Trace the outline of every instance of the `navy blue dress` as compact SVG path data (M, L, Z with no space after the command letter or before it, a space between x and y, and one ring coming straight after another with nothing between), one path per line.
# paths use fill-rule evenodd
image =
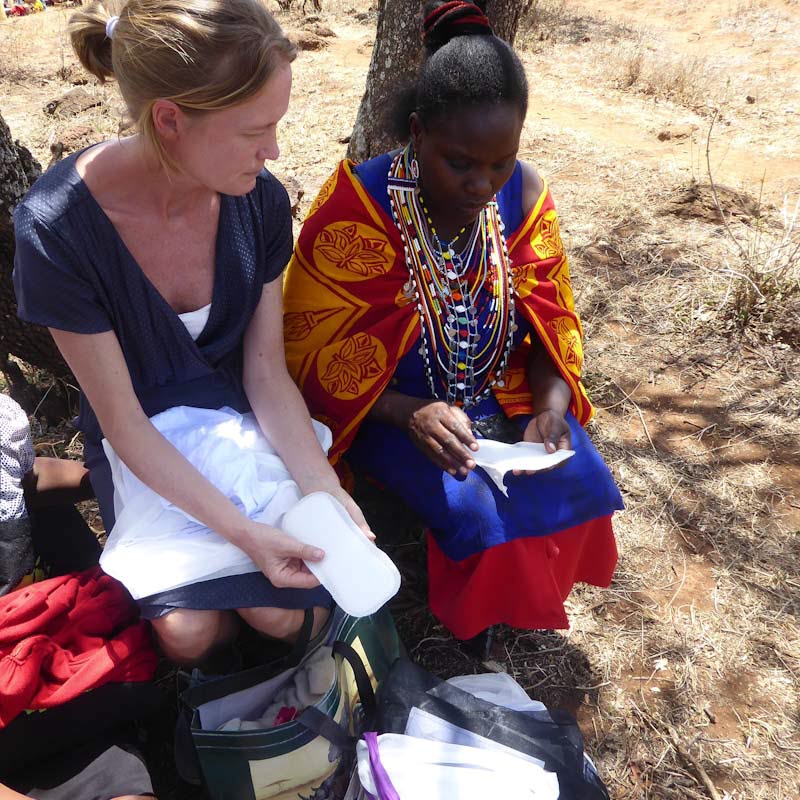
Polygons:
M148 417L178 405L211 408L229 406L243 414L251 409L242 385L242 338L259 302L264 284L280 277L292 253L291 213L287 192L276 178L263 169L252 192L243 196L221 195L216 249L214 286L209 321L195 342L181 320L144 273L75 168L79 152L58 163L41 176L14 212L16 244L14 279L19 317L31 323L85 335L113 330L120 343L137 397ZM229 608L263 606L294 608L328 604L329 596L323 589L305 590L274 589L265 577L258 573L199 584L142 600L143 612L150 616L174 608ZM113 492L110 468L101 445L103 436L97 418L83 393L77 427L85 433L85 459L107 531L114 525Z

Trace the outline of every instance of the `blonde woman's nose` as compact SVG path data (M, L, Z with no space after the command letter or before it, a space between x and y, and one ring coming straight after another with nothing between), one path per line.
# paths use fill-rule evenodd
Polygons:
M276 160L280 154L280 150L277 141L277 137L273 135L269 141L265 142L257 154L257 156L261 161L268 160Z

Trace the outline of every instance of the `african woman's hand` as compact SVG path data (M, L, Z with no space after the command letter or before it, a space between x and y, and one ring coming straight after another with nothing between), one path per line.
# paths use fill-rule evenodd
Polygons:
M547 409L536 414L527 426L523 436L523 441L543 443L548 453L553 453L558 450L571 449L571 435L569 427L563 414L551 409Z
M471 432L471 424L467 415L460 409L439 400L421 406L410 415L408 422L408 432L413 443L421 451L436 465L450 474L466 476L476 465L471 452L478 450L478 444Z
M558 450L571 449L571 432L564 416L554 409L546 409L536 414L528 424L523 435L523 441L544 444L547 453L553 453ZM521 470L513 470L515 475L535 473ZM550 468L557 468L560 464Z

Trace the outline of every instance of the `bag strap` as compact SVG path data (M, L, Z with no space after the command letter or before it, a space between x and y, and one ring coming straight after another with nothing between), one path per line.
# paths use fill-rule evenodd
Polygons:
M327 740L340 749L349 752L354 751L357 738L353 736L332 718L314 706L309 706L294 720Z
M364 739L366 742L368 749L370 767L377 791L379 800L401 800L400 796L393 784L387 772L380 759L377 732L371 731L364 734Z
M376 702L374 690L361 657L353 647L344 641L338 640L332 644L332 652L334 656L341 656L350 666L353 671L367 727L371 727L375 718ZM309 706L294 720L343 750L353 751L358 737L353 736L337 722L315 706Z
M372 727L376 718L377 706L375 694L372 684L360 655L351 645L338 639L332 646L333 654L338 655L345 659L353 670L360 701L365 715L366 727Z
M197 786L203 785L203 777L201 763L193 741L190 720L186 709L180 709L176 719L173 746L174 761L177 773L185 782Z
M306 654L311 641L314 621L314 615L313 608L306 608L304 611L303 623L290 651L285 658L286 668L291 668L300 664Z

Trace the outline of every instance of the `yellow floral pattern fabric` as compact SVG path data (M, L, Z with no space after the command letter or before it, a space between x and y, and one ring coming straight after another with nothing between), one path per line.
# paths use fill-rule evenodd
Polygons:
M550 327L556 332L561 358L565 365L576 374L580 374L583 363L583 350L581 333L572 317L563 316L555 318L549 322Z
M337 221L326 226L319 232L313 247L314 262L324 270L337 273L342 281L356 281L369 279L387 273L395 261L395 253L386 235L372 227L362 223L346 221Z
M359 332L353 336L335 344L321 353L317 363L318 378L321 385L334 397L341 399L349 399L364 393L385 372L387 360L385 348L379 339L364 332Z
M564 250L560 235L559 222L554 208L544 212L538 225L534 227L531 237L531 247L540 260L563 256Z

